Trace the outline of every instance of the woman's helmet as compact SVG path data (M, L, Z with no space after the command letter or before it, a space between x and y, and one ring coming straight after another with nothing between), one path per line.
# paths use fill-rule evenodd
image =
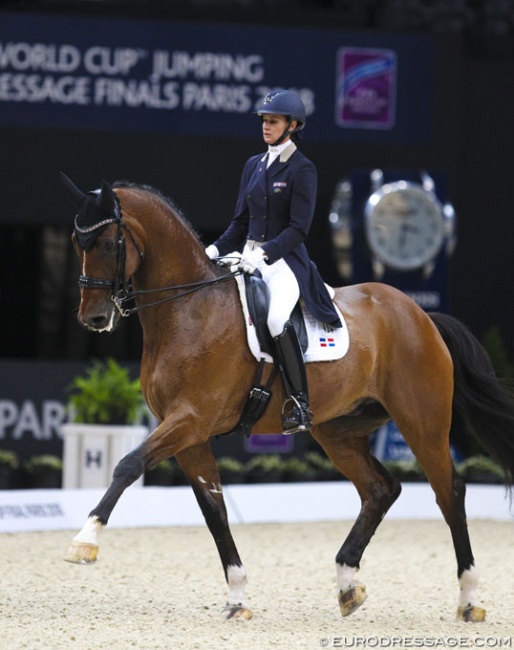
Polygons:
M296 121L297 125L293 132L302 130L306 122L306 114L305 107L298 95L291 91L280 88L277 88L269 92L263 99L257 109L256 114L260 116L268 114L282 115L288 117L289 123Z

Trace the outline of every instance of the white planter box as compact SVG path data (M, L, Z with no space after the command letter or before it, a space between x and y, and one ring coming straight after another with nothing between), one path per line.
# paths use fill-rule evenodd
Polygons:
M144 426L102 425L67 423L61 426L64 444L63 463L63 488L67 489L78 488L93 488L108 487L115 467L120 460L142 442L148 433L148 429ZM143 476L133 484L141 487L143 483Z

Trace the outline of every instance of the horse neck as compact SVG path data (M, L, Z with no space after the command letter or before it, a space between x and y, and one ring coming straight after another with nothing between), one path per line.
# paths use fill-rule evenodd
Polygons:
M203 246L189 225L160 200L161 199L151 199L153 204L149 210L147 205L139 216L135 217L134 229L138 231L143 243L144 261L132 278L134 287L140 289L153 289L161 287L198 282L215 276L215 271L205 254Z

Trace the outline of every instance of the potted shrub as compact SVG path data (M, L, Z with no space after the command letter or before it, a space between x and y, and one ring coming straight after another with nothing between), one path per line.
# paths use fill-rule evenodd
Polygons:
M328 481L343 480L345 479L344 475L340 472L326 456L316 451L312 451L305 454L304 458L314 472L315 480Z
M423 471L415 459L400 459L398 460L394 460L384 461L383 464L389 473L400 481L411 482L422 482L426 480Z
M85 374L75 377L69 388L70 394L67 406L69 421L62 426L64 441L64 488L85 487L106 487L109 483L115 466L120 459L142 442L147 432L147 428L136 424L144 411L144 401L138 379L131 380L128 369L121 366L113 359L109 359L105 362L95 361L86 369ZM143 485L142 477L137 484Z
M504 482L505 478L504 473L497 463L487 456L483 455L475 455L469 457L457 465L457 471L466 481L471 483L494 484L498 484Z
M122 425L135 423L140 415L144 404L139 379L131 380L127 369L122 367L113 359L108 359L105 363L100 361L94 361L83 376L79 376L74 379L70 387L71 394L68 401L68 409L71 421L77 423Z
M283 467L282 460L278 454L264 454L252 457L245 465L245 470L248 483L278 482L282 479L283 473L282 471Z
M217 458L217 466L219 471L222 484L235 484L244 482L245 468L243 463L237 459L227 456Z
M12 489L16 487L18 470L20 463L17 454L13 451L0 449L0 489Z
M29 478L29 487L36 488L61 488L62 484L63 460L57 456L46 454L47 455L34 456L27 461L24 466Z
M312 481L316 479L316 471L310 466L308 462L297 457L291 457L283 461L283 472L284 480L288 482L299 482Z
M170 486L174 484L174 479L177 471L180 471L176 464L169 459L165 459L159 463L153 468L145 471L144 484L154 486Z

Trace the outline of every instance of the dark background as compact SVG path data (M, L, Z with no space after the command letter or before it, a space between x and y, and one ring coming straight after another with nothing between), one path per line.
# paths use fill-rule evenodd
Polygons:
M270 2L265 0L162 2L51 2L1 2L0 21L3 13L11 11L121 16L168 20L235 23L435 34L436 43L435 88L432 112L432 136L428 144L383 145L358 143L311 142L307 127L303 150L318 166L319 189L316 219L307 244L327 283L342 285L332 258L327 218L332 194L337 181L357 168L431 169L447 176L449 197L458 216L458 243L449 268L450 311L482 338L491 327L498 327L509 354L514 352L514 311L511 288L514 277L514 220L512 212L512 178L514 74L514 3L510 1L422 1L380 0ZM262 148L258 123L253 131L249 123L248 138L214 138L153 134L129 134L0 127L1 174L0 179L0 359L80 359L108 355L137 361L140 353L140 333L136 318L126 321L118 332L110 336L89 335L75 323L75 309L78 303L76 260L69 244L71 224L63 224L62 214L73 215L57 181L57 171L62 169L86 190L97 187L101 178L111 181L121 178L156 186L172 198L194 225L196 215L208 215L213 227L200 233L208 245L231 218L242 166L247 157Z

